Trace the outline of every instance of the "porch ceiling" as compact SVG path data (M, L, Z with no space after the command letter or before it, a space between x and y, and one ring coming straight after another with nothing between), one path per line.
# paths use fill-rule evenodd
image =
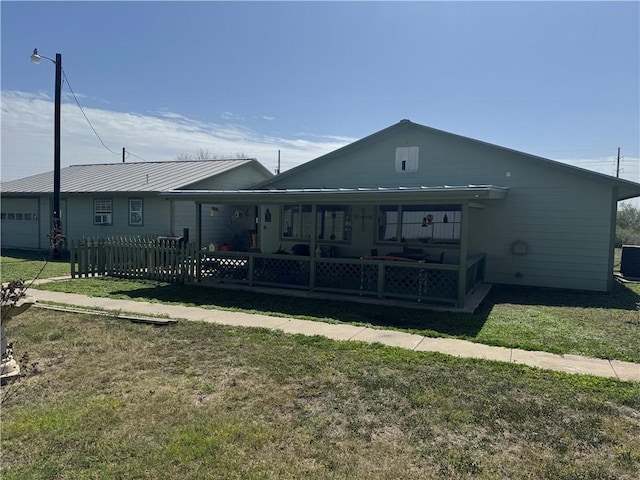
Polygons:
M161 195L168 198L179 198L211 203L250 204L319 203L379 204L391 202L464 201L500 200L506 198L508 191L507 187L488 185L446 186L434 187L419 187L335 188L280 189L264 190L177 190L162 192Z

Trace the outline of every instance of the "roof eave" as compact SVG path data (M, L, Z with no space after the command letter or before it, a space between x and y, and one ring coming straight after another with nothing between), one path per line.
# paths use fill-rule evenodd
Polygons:
M159 195L170 198L178 197L203 202L237 204L308 202L342 203L359 204L392 202L490 200L504 199L509 191L506 187L488 186L451 187L445 186L436 188L352 189L303 189L269 190L173 191L163 192Z

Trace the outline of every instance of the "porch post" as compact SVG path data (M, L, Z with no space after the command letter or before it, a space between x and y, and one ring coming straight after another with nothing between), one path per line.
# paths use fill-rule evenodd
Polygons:
M199 283L202 279L202 258L201 253L202 243L201 239L202 219L202 204L197 202L196 203L196 233L195 231L196 239L196 276L195 280Z
M316 248L317 228L316 220L317 210L317 206L314 202L311 206L311 236L309 244L310 254L310 270L309 287L312 292L315 287L315 266L316 262L315 253Z
M467 259L468 253L469 216L469 206L467 201L462 206L461 232L460 239L460 254L458 278L458 308L463 308L465 303L466 289Z
M199 253L201 249L201 239L202 217L202 208L201 210L202 203L195 201L196 208L196 233L195 231L196 239L196 248Z

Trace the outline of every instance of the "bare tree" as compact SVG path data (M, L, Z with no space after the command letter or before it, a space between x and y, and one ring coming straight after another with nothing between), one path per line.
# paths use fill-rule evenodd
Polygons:
M244 159L251 158L245 153L236 152L235 156L230 157L212 153L207 149L198 148L194 153L182 153L176 156L174 160L181 161L213 160L232 159Z

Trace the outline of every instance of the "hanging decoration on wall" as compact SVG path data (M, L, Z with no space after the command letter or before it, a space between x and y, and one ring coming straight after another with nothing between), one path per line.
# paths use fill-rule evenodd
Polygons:
M268 207L265 212L264 219L265 223L270 223L272 220L272 216L270 211Z
M428 227L426 226L432 225L433 221L434 218L432 214L427 214L424 218L423 216L422 225L420 226L424 227Z
M354 215L355 220L356 219L360 219L361 221L361 232L364 232L365 223L365 219L370 219L373 217L370 215L365 215L366 209L362 207L360 215Z

